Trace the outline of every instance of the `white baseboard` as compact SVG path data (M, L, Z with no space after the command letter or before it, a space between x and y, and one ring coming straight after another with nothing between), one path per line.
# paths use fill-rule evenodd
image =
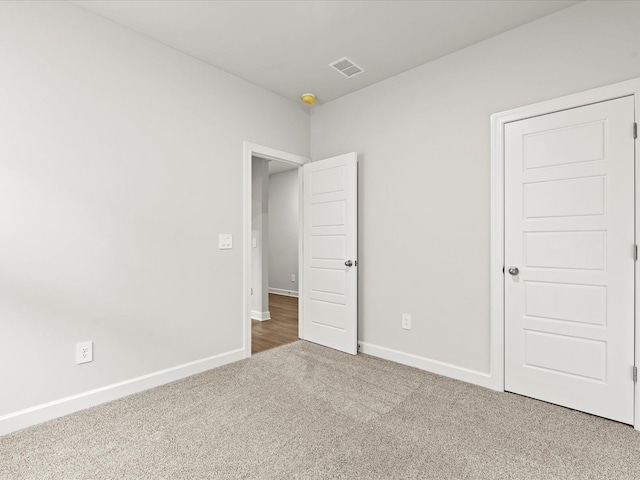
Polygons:
M293 291L282 289L269 287L267 292L280 295L295 297L298 297L298 291Z
M270 311L260 312L252 310L251 313L251 318L255 320L262 321L268 320L271 319L270 315Z
M423 357L379 346L364 342L358 342L360 346L360 352L420 369L448 377L488 388L493 388L493 380L490 374Z
M244 349L239 349L187 363L81 393L8 414L0 416L0 436L85 409L152 388L159 386L227 364L235 362L245 358Z

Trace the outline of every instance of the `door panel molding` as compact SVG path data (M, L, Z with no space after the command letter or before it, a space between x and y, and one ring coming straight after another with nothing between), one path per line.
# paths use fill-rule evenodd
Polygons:
M505 285L504 262L505 242L505 219L504 215L505 199L504 155L505 125L512 122L615 99L629 96L633 97L635 109L635 121L638 122L638 113L640 109L640 79L635 79L535 104L498 113L491 116L491 260L490 264L491 298L490 372L491 386L494 390L504 391L504 341L505 300L504 289ZM640 387L636 382L634 404L634 428L640 431ZM635 364L639 365L640 330L636 314L635 323ZM635 216L635 231L636 243L640 240L639 230L640 226L639 215L640 195L636 195ZM635 298L638 299L639 272L636 264L635 279ZM639 171L636 154L635 180L636 190L639 184ZM633 133L633 125L629 125L629 133ZM635 142L636 153L638 149L638 141L636 137ZM586 152L585 159L592 153Z

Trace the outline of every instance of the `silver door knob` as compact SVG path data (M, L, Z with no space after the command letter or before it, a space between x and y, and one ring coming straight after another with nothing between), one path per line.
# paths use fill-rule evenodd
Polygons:
M508 269L508 273L512 275L513 276L515 276L519 274L519 270L517 267L513 266Z
M349 260L348 260L346 261L345 262L345 266L349 267L353 266L353 261Z

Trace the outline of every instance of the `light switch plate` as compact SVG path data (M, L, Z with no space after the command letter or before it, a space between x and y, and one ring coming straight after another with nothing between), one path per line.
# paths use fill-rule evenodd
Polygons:
M232 235L230 234L219 234L219 249L232 249Z

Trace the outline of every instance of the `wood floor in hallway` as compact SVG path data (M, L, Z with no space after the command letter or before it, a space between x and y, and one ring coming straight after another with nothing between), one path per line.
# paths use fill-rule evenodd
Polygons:
M271 319L266 321L262 321L252 320L252 355L279 346L294 342L298 340L298 298L275 294L269 294L269 308Z

